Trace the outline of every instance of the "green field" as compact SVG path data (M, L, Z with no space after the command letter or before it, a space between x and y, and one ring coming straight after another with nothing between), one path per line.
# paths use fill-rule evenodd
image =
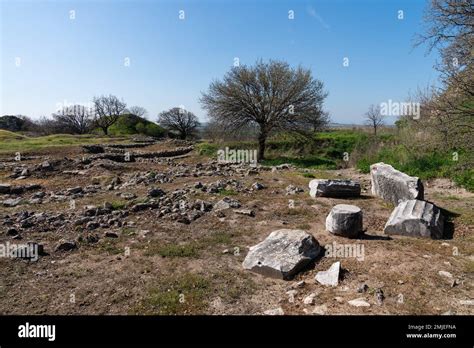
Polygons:
M3 130L0 130L0 153L29 152L51 147L74 146L88 144L114 143L125 142L129 141L127 137L108 137L88 135L76 135L60 134L37 137L31 137Z
M457 161L453 160L453 151L448 149L444 152L410 153L401 143L393 129L381 134L376 137L362 130L354 130L338 129L315 133L310 139L286 134L280 134L267 141L266 158L261 164L274 165L289 163L301 168L328 170L353 166L364 173L368 173L371 164L379 162L390 164L399 170L422 179L443 178L450 178L459 185L474 192L474 170L472 166L472 155L459 150ZM257 141L234 142L215 143L203 142L198 145L199 154L216 158L218 149L222 149L227 146L234 149L257 149Z

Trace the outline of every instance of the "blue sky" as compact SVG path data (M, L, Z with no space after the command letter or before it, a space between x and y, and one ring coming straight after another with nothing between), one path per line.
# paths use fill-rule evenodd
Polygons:
M199 103L200 92L206 90L212 80L221 78L233 65L236 56L242 64L251 64L260 59L283 59L295 67L299 64L312 70L314 77L322 80L329 94L325 106L334 122L347 123L361 123L368 106L389 100L402 101L415 89L437 81L437 75L433 67L436 58L435 53L425 57L425 48L412 48L414 35L422 31L422 14L427 2L420 0L318 0L314 1L246 0L153 1L149 0L117 1L102 0L88 1L20 1L0 0L1 97L0 114L23 114L36 118L53 113L58 103L89 103L95 95L115 94L129 105L139 105L147 108L150 120L155 120L158 112L181 104L205 122L206 116ZM349 58L349 67L343 67L344 57ZM288 19L290 10L294 11L294 20ZM399 10L403 11L403 19L398 19ZM130 66L124 66L126 58L130 59ZM71 11L75 11L75 19L70 19ZM178 18L182 9L185 20Z

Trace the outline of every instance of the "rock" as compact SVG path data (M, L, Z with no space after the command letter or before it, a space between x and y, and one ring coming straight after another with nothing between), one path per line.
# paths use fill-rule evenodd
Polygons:
M416 199L423 200L424 198L424 189L421 180L417 177L412 177L395 169L390 165L385 164L381 162L370 166L370 170L372 189L371 187L372 195L380 197L397 205L403 201Z
M357 290L358 293L365 293L369 288L367 284L363 284L359 286Z
M291 278L306 265L317 257L321 249L319 244L313 236L301 230L280 229L282 230L273 231L263 242L251 247L243 263L243 268L270 277L287 280Z
M286 187L286 195L292 195L303 192L305 191L301 188L297 187L294 185L291 184Z
M165 195L166 194L162 189L158 188L153 188L148 191L148 196L153 197L160 197Z
M439 208L432 204L421 200L409 200L400 203L393 211L386 224L384 229L384 233L390 235L401 235L415 237L421 237L437 239L442 238L444 226L444 218Z
M50 162L46 161L45 161L40 164L40 168L43 170L52 170L53 168L53 167Z
M69 241L61 240L57 245L55 249L56 252L65 251L69 251L73 250L77 248L77 245L75 241Z
M67 194L78 194L83 192L83 188L79 186L77 187L67 189Z
M16 198L14 198L8 199L3 201L3 205L6 207L14 207L18 205L22 202L22 198L20 197Z
M9 184L0 184L0 194L9 194L11 189L11 185Z
M362 230L363 224L363 215L361 210L359 207L352 205L340 204L333 207L326 219L326 228L329 232L334 234L339 235L346 237L351 238L357 237Z
M265 188L265 186L263 184L256 182L252 184L251 188L254 190L261 190Z
M197 199L194 204L193 207L193 209L204 212L208 212L212 210L213 208L213 207L212 203L205 201Z
M86 228L88 230L92 230L96 229L100 227L100 224L97 222L93 221L89 221L88 223L87 221Z
M370 304L363 298L359 298L352 300L348 301L349 304L356 307L370 307Z
M446 271L439 271L438 274L443 277L446 278L453 278L452 274Z
M303 303L309 305L310 305L314 304L315 296L316 298L316 293L311 293L311 294L307 296L303 299Z
M315 179L310 181L309 185L311 197L330 197L339 198L352 197L356 197L360 196L361 188L359 182L351 180L333 180Z
M325 315L327 312L327 306L323 304L324 305L315 306L312 312L312 314L321 315Z
M376 289L374 293L374 295L375 299L378 304L378 305L382 305L385 298L382 289Z
M113 238L117 238L119 237L118 234L112 231L108 231L104 233L105 237Z
M255 217L255 212L253 210L247 209L242 209L238 210L234 210L234 213L242 215L250 216L251 217Z
M94 154L103 153L105 152L105 151L104 147L99 145L83 145L82 147L86 152Z
M318 272L315 277L315 280L321 284L327 286L337 286L338 284L340 268L340 262L334 262L328 270Z
M274 167L277 170L286 170L290 169L291 165L289 164L284 163L286 164L281 164Z
M282 308L281 307L277 307L279 308L271 309L267 310L262 313L265 315L284 315L284 312Z
M17 229L13 228L9 228L8 230L7 228L6 235L9 236L14 236L19 234Z
M303 288L306 284L307 283L303 280L300 281L295 283L290 286L290 290L291 289Z
M214 210L216 211L223 210L231 208L240 208L241 204L236 200L232 199L228 197L224 197L223 199L217 202L214 206Z
M127 200L131 200L137 197L135 194L131 193L122 193L121 192L120 197Z

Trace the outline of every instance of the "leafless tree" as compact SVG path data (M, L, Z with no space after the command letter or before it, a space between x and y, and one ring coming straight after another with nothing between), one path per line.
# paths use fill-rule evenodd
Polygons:
M66 106L53 115L53 119L59 124L61 129L67 129L71 132L77 134L84 134L88 132L91 128L93 120L93 109L89 107L82 105L74 105L70 106Z
M366 120L366 124L372 127L374 131L374 135L377 135L377 129L384 124L384 117L381 113L380 108L380 106L372 105L370 105L369 109L365 115Z
M271 132L285 131L305 133L308 129L308 119L316 120L324 118L321 111L323 102L327 94L323 89L323 82L313 78L310 71L301 67L291 68L286 62L269 60L269 62L258 61L254 66L244 66L234 67L224 77L222 81L216 81L212 82L207 93L203 93L201 100L202 105L208 112L210 118L220 124L222 128L229 132L234 132L250 124L258 128L258 160L264 159L266 141Z
M116 96L111 95L107 96L94 97L93 101L95 109L95 117L94 122L98 127L102 129L105 135L107 135L109 127L116 123L121 114L125 111L126 107L126 103L120 100Z
M425 13L424 21L427 26L424 34L418 36L415 46L426 44L429 52L435 49L439 51L442 60L435 65L440 74L442 85L429 91L433 99L429 102L431 111L427 116L431 118L439 118L432 123L444 124L445 136L455 140L463 140L464 143L473 142L474 126L474 109L473 105L474 93L474 43L474 7L471 0L432 0Z
M138 106L133 106L129 108L128 107L128 112L136 116L143 117L141 118L146 118L148 114L147 110L145 108Z
M191 136L195 135L200 123L197 117L191 112L179 107L175 107L160 113L157 120L158 124L169 131L173 132L177 132L181 139L186 139Z

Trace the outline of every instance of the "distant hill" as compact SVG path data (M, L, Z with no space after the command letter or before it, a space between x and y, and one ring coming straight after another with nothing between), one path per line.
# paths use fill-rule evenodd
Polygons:
M5 115L0 117L0 129L7 130L7 131L16 132L25 130L26 127L28 123L26 120L21 117L12 115Z
M120 116L118 120L114 125L110 127L109 131L111 135L126 135L141 134L158 138L166 136L166 130L155 123L148 120L144 118L131 114L125 114Z

